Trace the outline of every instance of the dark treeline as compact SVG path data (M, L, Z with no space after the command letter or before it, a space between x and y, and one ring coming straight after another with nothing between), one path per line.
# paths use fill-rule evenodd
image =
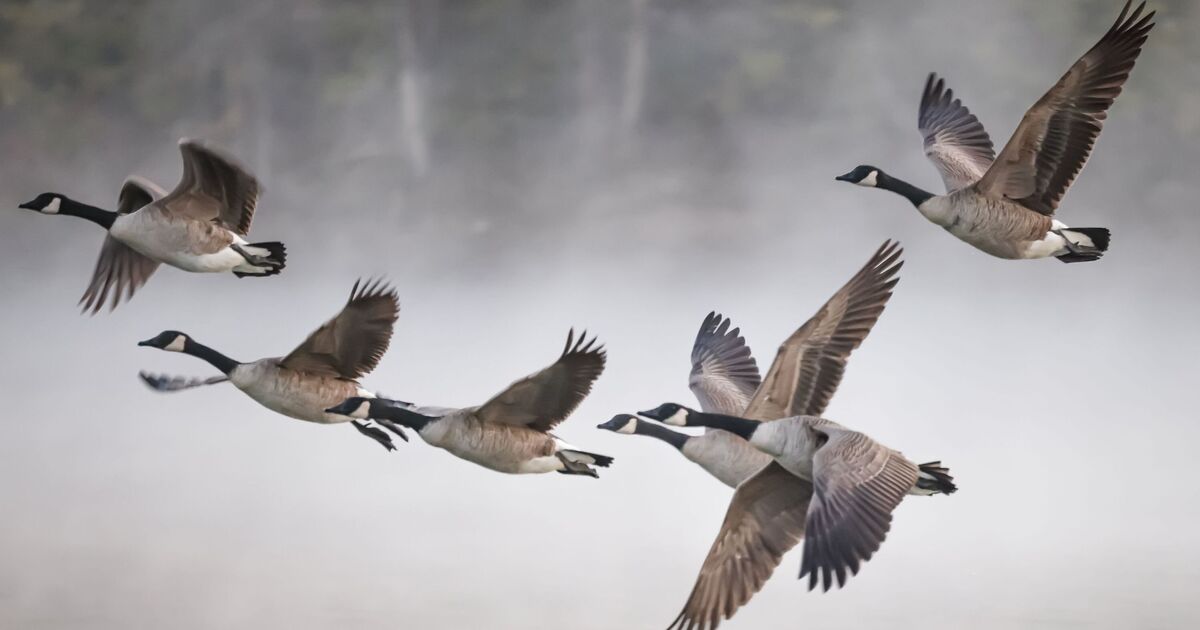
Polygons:
M869 28L937 28L910 16L908 3L757 0L734 3L706 0L475 0L467 2L357 0L171 1L11 0L0 5L0 147L6 157L0 185L51 184L48 173L85 171L84 184L114 190L122 173L166 160L173 140L182 134L208 138L232 149L261 175L271 193L294 206L317 195L334 203L367 191L372 202L407 216L491 229L491 218L504 215L506 224L554 225L578 212L630 212L632 207L679 203L695 210L740 208L741 164L755 150L793 152L803 145L771 146L775 128L803 130L787 141L828 142L821 130L861 128L910 141L913 130L878 114L888 98L901 99L904 118L910 117L923 75L888 69L906 54L863 46L859 58L847 58L844 41L870 36ZM1200 131L1200 40L1184 35L1200 21L1192 2L1160 0L1154 5L1165 17L1149 49L1158 62L1141 66L1133 77L1140 96L1121 99L1119 116L1143 118L1165 153L1195 157ZM1057 59L1032 71L1020 60L1007 60L991 39L956 55L995 74L976 83L1007 82L1021 89L965 94L970 106L1004 97L1026 104L1110 23L1116 2L1093 0L1065 4L1022 0L1004 11L1003 18L1038 24ZM977 20L989 9L968 6L952 17L950 5L933 4L948 15L946 26ZM918 66L935 70L950 55L932 46ZM899 91L858 86L877 74L892 78ZM1000 143L1016 121L986 119Z

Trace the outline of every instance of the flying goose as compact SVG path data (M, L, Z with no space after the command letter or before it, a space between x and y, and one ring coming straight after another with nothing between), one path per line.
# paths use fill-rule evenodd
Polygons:
M599 477L593 466L606 467L613 461L611 457L578 450L548 432L569 416L587 395L604 369L606 354L594 337L589 341L585 333L576 340L572 329L561 355L556 362L541 371L519 380L481 406L433 411L385 399L354 396L326 411L361 419L372 419L388 428L397 425L413 429L428 444L448 451L458 457L495 471L512 474L557 473Z
M237 277L277 275L284 267L286 256L284 244L277 242L248 243L243 237L248 234L259 194L259 182L233 159L195 140L180 140L184 169L180 182L169 195L152 183L137 176L128 178L121 189L116 213L85 204L58 193L45 192L18 207L50 215L57 214L85 218L108 230L88 288L80 300L84 311L98 312L108 300L111 310L143 285L161 262L191 272L233 272Z
M887 240L860 270L803 325L782 343L764 381L759 376L757 365L737 328L730 329L731 321L714 312L707 316L701 326L692 349L692 369L688 384L704 411L767 421L794 415L821 415L839 385L850 354L862 343L882 312L898 279L903 251L898 244ZM622 413L597 427L619 433L645 435L665 441L726 485L734 488L769 464L770 458L727 431L708 428L703 436L689 436Z
M890 527L891 513L906 494L929 495L957 491L948 470L937 461L918 465L861 433L816 416L794 416L765 423L728 415L699 412L673 402L638 414L673 425L714 427L733 433L774 460L737 488L720 530L706 558L689 599L670 628L714 629L756 594L786 552L803 537L804 546L800 577L809 576L809 591L820 585L826 591L836 584L839 588L878 550Z
M351 421L357 430L391 450L395 448L389 436L377 427L353 421L350 417L324 411L329 407L351 396L369 398L375 395L361 387L357 380L374 369L387 350L398 315L399 305L394 290L378 281L364 283L356 282L346 304L339 313L315 331L287 356L240 362L198 342L182 332L166 331L137 345L188 354L203 359L221 372L221 376L197 379L139 374L145 383L157 391L172 392L228 381L263 406L286 416L315 423L332 424ZM403 431L390 427L400 438L408 440Z
M995 157L990 138L980 122L933 73L928 78L919 107L918 126L924 138L925 154L940 172L948 194L935 195L866 164L835 178L863 186L883 188L906 197L925 217L962 240L993 256L1009 259L1033 259L1053 256L1067 263L1098 260L1110 245L1108 228L1070 228L1053 217L1059 202L1086 162L1114 100L1119 95L1151 30L1154 11L1143 17L1144 1L1130 14L1128 1L1114 24L1093 48L1087 52L1029 109L1003 150Z

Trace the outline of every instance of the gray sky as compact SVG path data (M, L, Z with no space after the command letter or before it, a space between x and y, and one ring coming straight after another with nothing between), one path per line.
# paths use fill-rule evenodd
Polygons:
M614 413L693 400L686 387L690 344L703 315L716 308L742 327L764 373L777 345L854 272L886 237L906 248L901 284L873 333L854 357L827 415L921 461L940 459L951 468L961 492L903 502L883 548L841 592L806 593L796 550L728 627L1181 628L1199 624L1200 544L1192 534L1200 513L1193 462L1197 331L1195 143L1184 142L1200 101L1198 69L1175 65L1200 21L1195 7L1169 2L1086 167L1058 214L1068 224L1111 227L1112 251L1098 264L990 259L926 222L901 197L835 183L834 176L866 162L936 191L941 182L921 153L915 110L926 71L938 70L1002 145L1024 111L1104 30L1118 9L1099 2L996 8L984 3L920 2L908 14L859 3L827 9L840 31L775 79L805 96L784 115L716 115L711 126L674 128L646 112L639 144L602 174L571 130L595 119L604 151L617 133L612 112L552 114L555 132L521 141L507 163L488 135L434 153L425 183L397 191L343 161L304 171L284 159L245 158L266 180L251 239L286 241L288 270L266 281L160 270L132 301L110 315L80 317L74 310L104 236L93 225L15 211L0 213L4 420L0 425L0 626L27 628L395 628L664 628L683 605L731 492L661 443L594 430ZM213 370L198 360L134 346L163 329L178 329L242 361L285 354L343 303L355 277L384 274L396 285L403 307L390 352L363 384L390 396L435 405L474 405L557 357L568 327L587 328L608 345L609 365L590 396L558 432L571 443L617 458L598 480L560 475L505 477L413 440L388 454L346 426L317 426L274 415L226 384L167 396L149 392L135 377L139 369L202 376ZM35 182L4 177L8 206L50 189L110 207L125 173L136 170L170 187L178 176L175 136L207 135L186 112L159 133L103 155L88 147ZM680 47L709 38L733 49L754 48L772 31L771 16L739 10L690 12L666 2L650 12L650 56L688 57ZM367 137L383 106L332 122ZM622 90L619 62L595 71L596 94ZM598 26L600 41L626 41L619 19ZM245 134L213 138L248 156ZM455 98L435 89L434 117ZM483 164L462 159L473 147L490 155ZM1074 24L1082 6L1095 8L1089 25ZM284 117L270 123L277 138L290 133Z

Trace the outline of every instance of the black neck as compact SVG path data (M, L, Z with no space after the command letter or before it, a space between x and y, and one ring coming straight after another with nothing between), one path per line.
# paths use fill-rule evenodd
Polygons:
M656 438L666 442L677 449L681 449L691 436L686 434L674 431L661 425L642 421L638 421L635 427L634 433L640 435L644 435Z
M60 203L59 214L83 218L93 222L105 228L106 230L110 228L118 215L118 213L85 204L63 197Z
M926 201L935 195L919 188L897 178L888 175L880 171L877 176L877 187L894 192L906 198L915 206L919 206Z
M688 417L689 425L710 427L728 431L748 440L761 423L734 416L700 412L691 412Z
M392 421L397 424L419 431L431 422L437 419L437 417L429 416L416 412L404 404L397 401L376 398L372 401L370 407L370 418L379 418Z
M190 355L203 359L212 365L224 374L228 375L232 370L241 363L228 357L215 350L188 338L185 342L183 352Z

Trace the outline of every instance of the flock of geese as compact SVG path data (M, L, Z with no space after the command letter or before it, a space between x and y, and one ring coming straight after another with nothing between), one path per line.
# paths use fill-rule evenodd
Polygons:
M689 384L700 409L669 402L636 414L618 414L598 428L659 439L734 490L728 511L685 605L670 627L709 630L730 617L760 589L788 550L804 540L801 572L810 589L840 587L878 550L889 529L892 511L906 495L952 494L957 487L940 461L918 464L864 434L820 417L842 379L850 354L862 343L883 311L898 280L902 251L897 243L885 242L858 272L783 343L764 378L737 327L715 311L704 318L692 349ZM606 353L595 337L569 332L561 355L549 366L515 382L479 406L453 409L423 406L377 396L359 383L387 351L399 310L396 292L379 280L355 283L342 310L286 355L244 363L177 331L167 330L137 345L190 355L209 363L220 375L196 379L141 373L148 386L163 393L228 382L264 407L289 417L322 424L351 423L357 431L391 451L410 429L428 444L491 470L513 474L556 473L594 477L614 459L569 445L551 433L584 399L605 368ZM918 119L925 153L941 174L947 193L938 196L865 164L836 179L887 190L907 198L923 216L960 239L993 256L1012 259L1056 257L1065 262L1096 261L1109 247L1108 229L1069 227L1053 217L1059 202L1087 160L1110 107L1130 73L1151 28L1153 13L1127 3L1112 27L1029 109L998 157L984 128L939 77L930 74L920 101ZM145 179L131 176L122 186L114 212L46 192L19 207L43 213L81 217L108 231L81 305L93 313L131 297L163 263L190 272L231 272L242 278L280 274L287 261L283 243L246 241L259 196L259 181L232 158L202 142L183 140L183 176L170 194ZM702 434L679 433L667 426L705 427Z

